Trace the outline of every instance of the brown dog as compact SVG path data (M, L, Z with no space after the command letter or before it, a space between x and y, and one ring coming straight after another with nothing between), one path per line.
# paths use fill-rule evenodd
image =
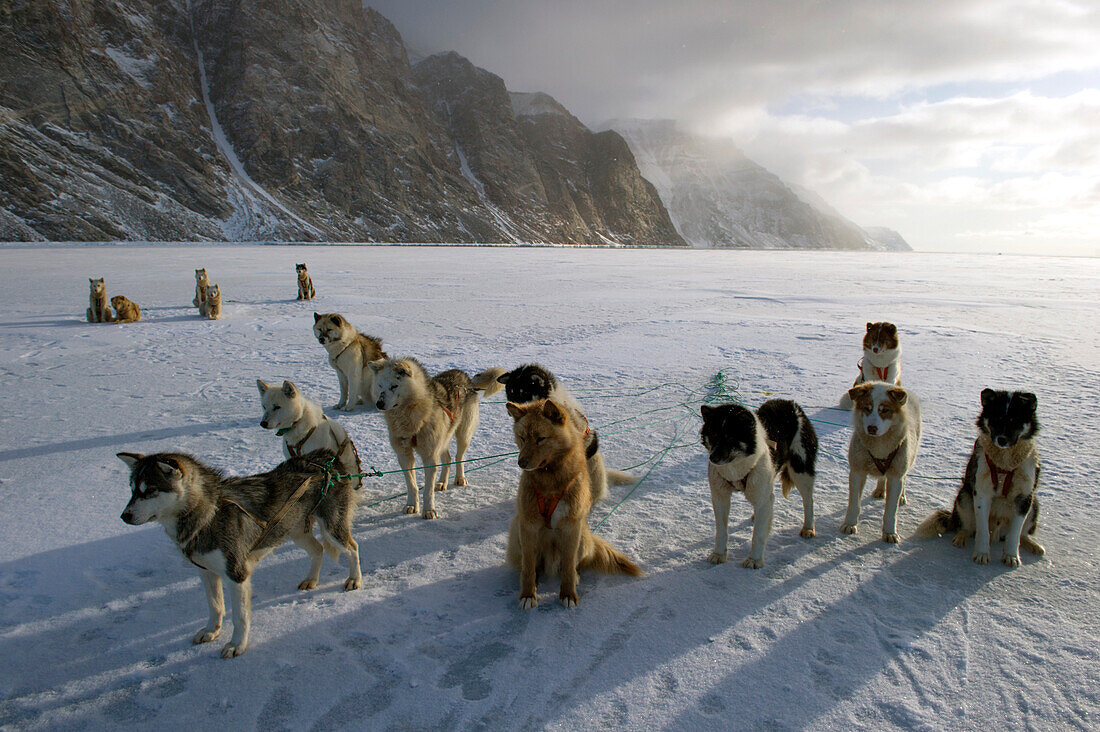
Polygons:
M592 498L582 434L570 425L567 410L552 400L542 400L523 405L508 401L507 408L514 419L514 437L519 450L518 464L523 470L519 485L516 514L510 525L507 559L521 574L520 607L530 609L538 606L537 583L540 573L557 574L561 577L560 600L567 609L577 605L578 570L591 568L608 573L640 576L643 570L589 530L587 520Z
M140 321L142 316L140 308L137 304L121 295L116 295L111 298L111 303L116 312L115 321L121 323L135 322Z

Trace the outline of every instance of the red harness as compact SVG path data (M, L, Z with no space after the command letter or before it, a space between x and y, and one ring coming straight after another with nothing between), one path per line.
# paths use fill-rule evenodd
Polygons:
M559 494L556 496L547 496L543 494L536 489L534 489L535 494L540 515L544 518L547 527L551 527L551 518L559 502L564 494Z
M872 368L880 381L886 381L889 368L889 366L885 367L880 367L872 365ZM862 377L863 371L863 359L862 359L856 364Z
M1013 481L1015 469L1009 470L1002 469L996 466L988 454L986 453L985 458L989 469L994 493L1000 492L1003 497L1007 497ZM1001 474L1005 475L1003 483L999 488L1000 481L999 476Z

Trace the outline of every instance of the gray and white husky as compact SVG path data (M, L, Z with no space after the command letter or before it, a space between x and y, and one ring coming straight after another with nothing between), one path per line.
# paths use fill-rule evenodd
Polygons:
M501 368L491 368L471 377L459 369L447 370L432 377L419 362L411 358L373 360L368 366L373 372L373 396L377 408L384 412L391 443L404 474L407 490L406 514L420 513L423 519L437 518L434 502L435 490L446 490L451 459L449 449L452 438L456 439L455 465L455 486L466 486L463 459L479 420L479 395L483 392L488 396L500 391L503 386L496 380L505 370ZM422 511L414 474L415 453L420 455L424 469L424 498ZM442 467L440 481L436 482L438 466Z
M242 654L247 648L251 617L251 575L258 562L289 538L305 550L312 561L309 575L297 586L301 591L316 588L325 548L335 557L341 552L348 554L350 571L344 590L360 589L362 582L357 545L350 532L356 494L346 479L327 487L323 466L336 455L331 451L319 450L284 462L271 471L251 476L229 477L183 453L140 454L121 452L117 456L130 467L131 498L120 518L133 526L157 520L184 556L199 568L209 605L209 623L193 637L193 644L213 641L220 633L224 611L222 580L228 580L233 603L233 635L220 654L224 659ZM323 545L311 533L314 518L320 525Z

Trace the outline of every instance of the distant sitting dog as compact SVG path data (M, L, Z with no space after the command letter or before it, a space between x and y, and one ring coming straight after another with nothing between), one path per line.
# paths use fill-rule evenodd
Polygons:
M113 322L114 317L108 305L104 278L89 278L90 284L90 306L87 310L87 321L91 323Z
M582 431L570 424L572 410L549 399L522 405L509 402L506 407L514 419L514 437L519 451L518 464L523 470L519 485L515 515L511 522L506 556L509 563L520 572L520 606L526 610L538 605L537 584L541 575L558 575L561 580L559 599L566 608L574 608L578 602L577 586L579 569L594 569L602 572L640 576L643 570L590 531L586 519L592 504Z
M896 524L897 510L905 491L905 479L915 462L921 437L921 407L916 396L902 388L881 382L870 382L853 387L848 393L853 402L852 422L853 432L849 446L849 497L847 511L841 530L847 534L857 534L862 492L868 475L885 478L886 486L882 539L888 543L897 543L899 539Z
M296 270L298 282L298 300L312 300L315 296L315 290L310 276L307 270L305 263L296 264Z
M703 422L700 440L708 452L708 475L716 528L714 550L707 559L712 563L725 563L728 553L728 524L732 493L743 493L754 509L752 544L749 556L742 563L745 568L761 568L764 564L764 553L771 529L774 500L774 478L779 473L784 497L788 497L792 486L797 488L803 500L804 520L800 536L810 538L815 536L813 490L818 445L815 431L801 408L794 401L773 399L764 403L755 414L745 407L735 404L701 407Z
M137 304L120 295L116 295L111 298L111 303L116 312L114 320L120 323L136 322L141 320L142 316L140 308Z
M863 340L864 355L859 364L860 372L855 381L853 387L868 382L883 382L901 387L900 370L900 350L897 328L894 324L887 322L868 322ZM851 397L846 393L841 397L840 406L845 409L852 409ZM876 490L875 497L883 497Z
M452 438L456 439L455 464L455 486L466 486L463 459L479 420L479 394L493 395L502 388L497 379L505 370L494 367L471 377L461 370L452 369L431 377L419 362L411 358L390 359L384 358L369 362L368 366L373 373L373 396L377 408L384 412L391 444L403 471L407 489L406 514L420 513L423 519L437 519L433 492L446 489L451 459L449 448ZM415 461L414 451L420 455L424 469L424 502L421 510L414 473ZM442 465L440 481L436 482L437 468Z
M195 276L196 284L195 295L193 301L194 306L201 308L206 299L209 286L209 279L205 268L195 270Z
M340 398L335 408L349 412L354 411L357 404L370 402L373 373L366 365L372 361L387 358L379 339L362 334L343 317L337 313L315 314L314 333L318 341L328 351L329 363L337 373L340 387Z
M955 499L952 511L941 510L934 513L917 529L918 536L933 536L954 530L953 544L964 547L973 536L975 540L972 558L978 565L990 562L990 534L1004 540L1002 562L1012 568L1020 565L1019 550L1021 546L1033 554L1043 555L1046 549L1033 539L1038 527L1039 506L1036 492L1040 475L1040 462L1035 438L1039 430L1036 396L1032 393L999 391L984 389L981 393L982 411L977 421L979 433L966 467L963 483Z
M207 291L205 300L200 307L200 312L202 316L208 319L215 320L220 318L222 313L222 300L219 286L215 284L210 287Z
M537 364L526 364L500 376L498 380L504 384L508 401L523 404L544 399L552 399L566 408L570 414L570 424L582 434L586 452L593 502L603 499L607 494L608 481L621 486L635 482L634 477L620 471L607 469L602 455L599 451L599 440L596 431L590 428L587 418L576 401L550 371Z
M283 437L283 447L285 458L296 457L317 449L328 449L337 454L341 473L350 475L361 474L361 465L355 445L340 424L326 416L319 405L306 398L292 382L284 380L281 386L270 385L257 378L256 384L261 396L263 414L260 424L262 428L276 430L277 435ZM362 482L361 476L352 479L353 486L358 490Z
M194 643L212 642L219 634L224 613L222 579L228 580L233 601L233 635L221 652L225 659L242 654L247 649L251 617L251 574L260 560L290 538L307 552L311 560L310 574L298 585L301 590L313 589L318 584L324 547L335 557L341 551L349 556L350 575L344 585L345 590L359 589L362 584L357 545L350 533L355 497L349 481L339 481L327 487L323 466L335 454L325 449L283 462L269 473L231 478L187 455L174 452L145 455L122 452L117 456L130 467L132 496L120 518L128 524L140 525L154 520L160 522L183 555L199 568L209 605L209 622L193 638ZM319 522L324 546L312 534L312 520Z

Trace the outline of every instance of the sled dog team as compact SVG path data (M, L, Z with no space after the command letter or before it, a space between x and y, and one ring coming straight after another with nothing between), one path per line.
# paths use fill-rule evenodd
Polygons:
M338 378L341 398L334 408L350 412L359 404L373 404L382 414L407 487L406 513L436 519L435 492L447 490L450 466L455 465L454 486L466 486L463 459L479 420L479 398L505 390L521 472L514 516L509 527L506 560L520 574L520 606L526 610L538 605L537 581L546 575L560 578L559 601L566 607L576 607L579 569L640 576L643 570L588 529L587 516L594 502L606 496L608 483L629 484L634 477L605 467L597 435L574 398L546 368L530 363L510 371L492 367L472 376L456 368L432 376L415 358L390 358L378 339L362 334L341 315L314 313L314 332ZM361 480L359 455L346 431L288 380L279 385L257 380L263 412L260 424L283 438L284 462L268 473L231 478L181 453L117 454L130 467L132 496L121 517L129 525L159 521L185 557L199 568L209 605L209 623L192 638L198 644L217 638L224 614L222 580L228 580L233 600L233 633L221 656L234 657L247 649L251 610L251 573L260 560L289 538L307 551L312 565L299 590L316 588L324 552L349 555L348 591L362 587L362 576L351 524ZM753 507L753 531L745 567L762 568L772 522L776 476L785 498L794 487L802 497L804 517L800 537L815 537L813 490L818 443L812 423L797 402L771 398L754 411L738 404L702 405L701 442L708 455L708 477L715 520L715 545L707 560L723 564L728 555L728 521L733 493L742 493ZM991 538L1004 541L1003 563L1019 567L1019 546L1040 555L1044 548L1036 542L1038 475L1036 399L1032 393L984 390L975 443L953 509L934 512L918 527L917 536L936 536L952 530L958 547L974 540L973 561L988 564ZM905 501L905 479L915 462L921 435L921 412L918 397L901 386L897 328L891 323L868 323L859 376L841 401L852 409L853 432L849 445L849 501L841 532L857 533L861 496L868 475L876 479L875 497L885 497L881 539L897 544L897 510ZM196 270L196 303L212 295L203 270ZM299 264L299 300L312 298L312 285ZM413 477L417 455L425 472L422 488ZM319 524L321 541L313 536L313 523Z
M114 307L116 312L112 313L108 303L104 278L89 278L90 286L90 304L86 314L88 323L117 322L121 323L141 321L141 310L137 304L120 295L110 298L110 304ZM222 298L220 288L217 284L211 285L205 268L195 270L195 294L191 305L198 308L201 317L212 320L220 319L222 312ZM305 264L300 262L296 267L298 286L298 300L311 300L315 295L315 290Z

